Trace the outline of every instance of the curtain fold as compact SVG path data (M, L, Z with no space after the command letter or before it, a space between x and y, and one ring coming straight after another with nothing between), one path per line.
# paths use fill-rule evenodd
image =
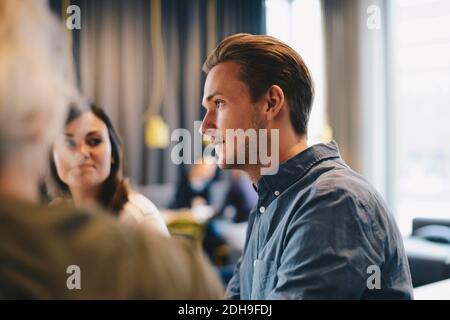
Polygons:
M386 150L388 135L386 134L387 112L386 84L389 83L387 78L386 37L386 17L387 0L322 0L324 19L326 67L326 107L334 138L339 144L342 156L351 167L365 176L384 194L387 188L386 166L387 162ZM373 23L374 19L380 19L379 24Z
M265 8L265 1L257 0L248 0L244 1L240 0L217 0L217 11L218 39L222 39L227 36L233 34L243 32L254 34L266 34Z

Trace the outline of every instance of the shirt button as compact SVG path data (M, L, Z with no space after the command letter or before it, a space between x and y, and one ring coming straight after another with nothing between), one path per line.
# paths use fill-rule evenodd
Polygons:
M265 207L263 206L262 205L259 209L260 213L264 213L265 211Z
M275 196L279 196L280 194L281 193L277 190L274 192Z

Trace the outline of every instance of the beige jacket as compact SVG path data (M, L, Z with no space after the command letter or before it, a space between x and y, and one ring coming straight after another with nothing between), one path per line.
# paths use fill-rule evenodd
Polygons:
M141 194L133 191L130 191L128 195L128 200L121 211L119 215L119 221L132 226L134 225L143 224L157 231L166 236L170 236L168 229L161 214L154 204L147 198Z

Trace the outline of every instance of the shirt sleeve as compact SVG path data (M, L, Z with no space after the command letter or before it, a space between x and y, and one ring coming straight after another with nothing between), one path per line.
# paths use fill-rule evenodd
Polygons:
M249 239L253 226L255 215L250 214L247 227L245 244L243 252L235 267L233 275L228 284L226 289L225 296L226 299L235 300L241 300L241 276L240 272L241 268L242 260L248 245Z
M228 284L226 290L225 297L226 299L235 300L240 300L240 267L242 259L242 257L241 257L235 267L233 275Z
M277 274L277 282L275 287L269 294L269 299L359 299L367 288L367 280L371 274L367 272L369 266L375 265L381 268L383 261L383 239L382 231L377 228L371 220L363 204L345 190L334 190L315 195L314 200L306 204L293 215L292 221L287 229L284 248Z

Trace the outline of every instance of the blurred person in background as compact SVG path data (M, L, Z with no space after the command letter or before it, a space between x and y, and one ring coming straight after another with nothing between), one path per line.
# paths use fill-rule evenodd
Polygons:
M208 222L205 234L205 250L211 260L218 264L222 279L224 284L228 283L232 275L238 257L242 252L244 246L245 232L250 213L257 203L257 194L249 178L244 172L237 170L231 170L228 187L224 191L225 197L220 209L214 217Z
M211 186L215 180L217 167L213 158L209 157L205 157L200 159L199 163L195 163L186 171L184 171L178 182L175 195L170 205L171 209L189 208L200 205L211 205Z
M162 236L157 232L151 232L146 228L130 228L103 214L94 211L59 206L51 208L39 204L39 181L47 162L51 144L62 129L69 105L79 102L78 94L69 76L70 72L67 52L62 46L64 42L64 31L50 12L45 0L1 0L0 5L0 262L0 298L17 299L37 298L46 299L56 298L115 299L139 298L158 299L216 299L222 297L222 286L202 253L190 244ZM69 270L75 266L79 268L79 285L75 283L76 287L69 286Z
M50 180L49 189L57 199L72 199L76 207L80 207L89 205L100 206L107 210L115 216L122 222L132 225L142 223L164 234L170 235L161 215L153 203L143 195L131 189L124 177L122 168L123 158L123 153L120 139L109 118L103 109L91 104L89 111L81 112L75 108L71 109L63 132L58 137L53 146L53 151L50 158Z
M222 218L234 223L240 223L248 221L249 215L251 211L257 204L257 194L250 180L246 174L238 170L231 170L230 184L226 193L225 199L221 209L219 211L217 218Z

